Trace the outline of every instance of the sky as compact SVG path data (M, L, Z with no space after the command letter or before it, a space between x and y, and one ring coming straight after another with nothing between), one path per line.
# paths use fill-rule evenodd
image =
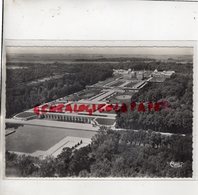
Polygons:
M193 53L193 48L187 47L128 47L124 46L120 47L110 46L112 47L101 47L103 46L97 47L69 47L44 47L40 46L38 47L7 47L7 50L8 54L41 54L39 53L46 54L51 54L49 53L58 54L86 54L117 55L171 55L192 55Z

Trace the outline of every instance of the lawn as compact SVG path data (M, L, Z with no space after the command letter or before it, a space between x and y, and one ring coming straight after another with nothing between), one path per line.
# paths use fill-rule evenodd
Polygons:
M102 118L96 118L95 120L101 125L113 125L115 121L114 119Z

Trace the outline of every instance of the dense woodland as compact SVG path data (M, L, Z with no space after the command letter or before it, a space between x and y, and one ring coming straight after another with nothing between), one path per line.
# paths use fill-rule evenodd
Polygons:
M175 135L171 136L162 135L151 131L141 131L137 132L131 131L112 131L102 127L101 129L92 139L92 143L89 145L76 150L71 148L64 148L61 154L56 157L58 158L49 157L43 160L34 157L26 156L20 156L7 152L6 157L7 177L14 174L21 177L192 177L192 138L190 135L186 136ZM171 166L171 162L182 164L182 166ZM13 172L13 167L15 168Z
M6 95L6 113L7 117L10 117L17 113L45 102L51 101L58 98L71 94L84 89L86 85L93 84L101 80L105 80L107 78L112 76L112 70L110 67L102 65L89 65L85 64L77 65L67 65L55 63L55 64L44 65L42 64L23 64L23 66L29 68L17 69L13 70L7 69ZM55 78L41 82L35 83L31 83L32 81L36 81L44 78L56 75L61 75L61 77Z
M193 98L192 100L193 95L192 88L192 75L181 74L177 73L173 78L168 79L163 83L153 83L148 86L142 90L132 96L132 101L139 102L154 102L167 101L168 105L168 108L162 109L158 112L154 111L148 111L148 109L144 112L138 112L137 109L134 111L130 111L126 113L122 113L118 114L117 121L117 127L125 128L130 129L151 129L155 131L175 133L187 133L192 134L192 106Z
M141 102L165 100L169 102L169 108L155 112L136 112L118 113L116 121L118 126L127 130L117 131L113 131L104 127L93 137L90 145L81 148L77 150L74 148L64 148L62 152L57 158L49 157L43 160L34 157L17 155L6 152L6 176L37 177L141 177L192 177L192 106L193 102L192 79L192 63L183 64L179 62L177 63L171 59L167 61L163 61L147 59L130 59L114 64L99 63L94 65L83 63L76 65L53 64L40 66L34 65L27 69L19 70L7 70L7 100L6 104L7 112L7 117L12 115L42 102L48 101L73 93L82 89L88 84L92 84L105 79L111 77L113 68L119 68L141 70L153 70L157 68L159 70L176 70L176 75L172 78L168 79L163 83L152 83L142 90L132 96L132 101ZM61 78L32 85L28 85L27 83L37 79L57 75L64 75ZM161 132L176 133L170 136L160 133ZM170 162L173 162L179 166L171 167Z

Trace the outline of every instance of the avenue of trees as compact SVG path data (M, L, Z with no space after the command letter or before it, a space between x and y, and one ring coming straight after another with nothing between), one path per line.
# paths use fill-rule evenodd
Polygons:
M186 136L177 135L169 136L151 131L113 131L106 128L102 128L92 139L92 143L85 147L78 149L64 148L61 154L60 154L55 158L50 156L43 160L35 157L17 155L6 152L6 171L7 176L13 175L21 177L192 177L192 138L190 135ZM171 162L177 163L182 166L171 166Z

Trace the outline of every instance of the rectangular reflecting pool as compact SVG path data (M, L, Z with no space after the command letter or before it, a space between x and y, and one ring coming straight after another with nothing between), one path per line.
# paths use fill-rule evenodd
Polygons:
M48 149L67 136L72 136L76 137L89 138L93 137L96 133L96 132L80 130L74 130L58 128L49 127L33 126L29 125L25 125L17 128L15 133L6 136L6 150L9 151L21 152L28 153L32 153L38 150L42 150L44 151ZM12 128L8 129L12 131Z

